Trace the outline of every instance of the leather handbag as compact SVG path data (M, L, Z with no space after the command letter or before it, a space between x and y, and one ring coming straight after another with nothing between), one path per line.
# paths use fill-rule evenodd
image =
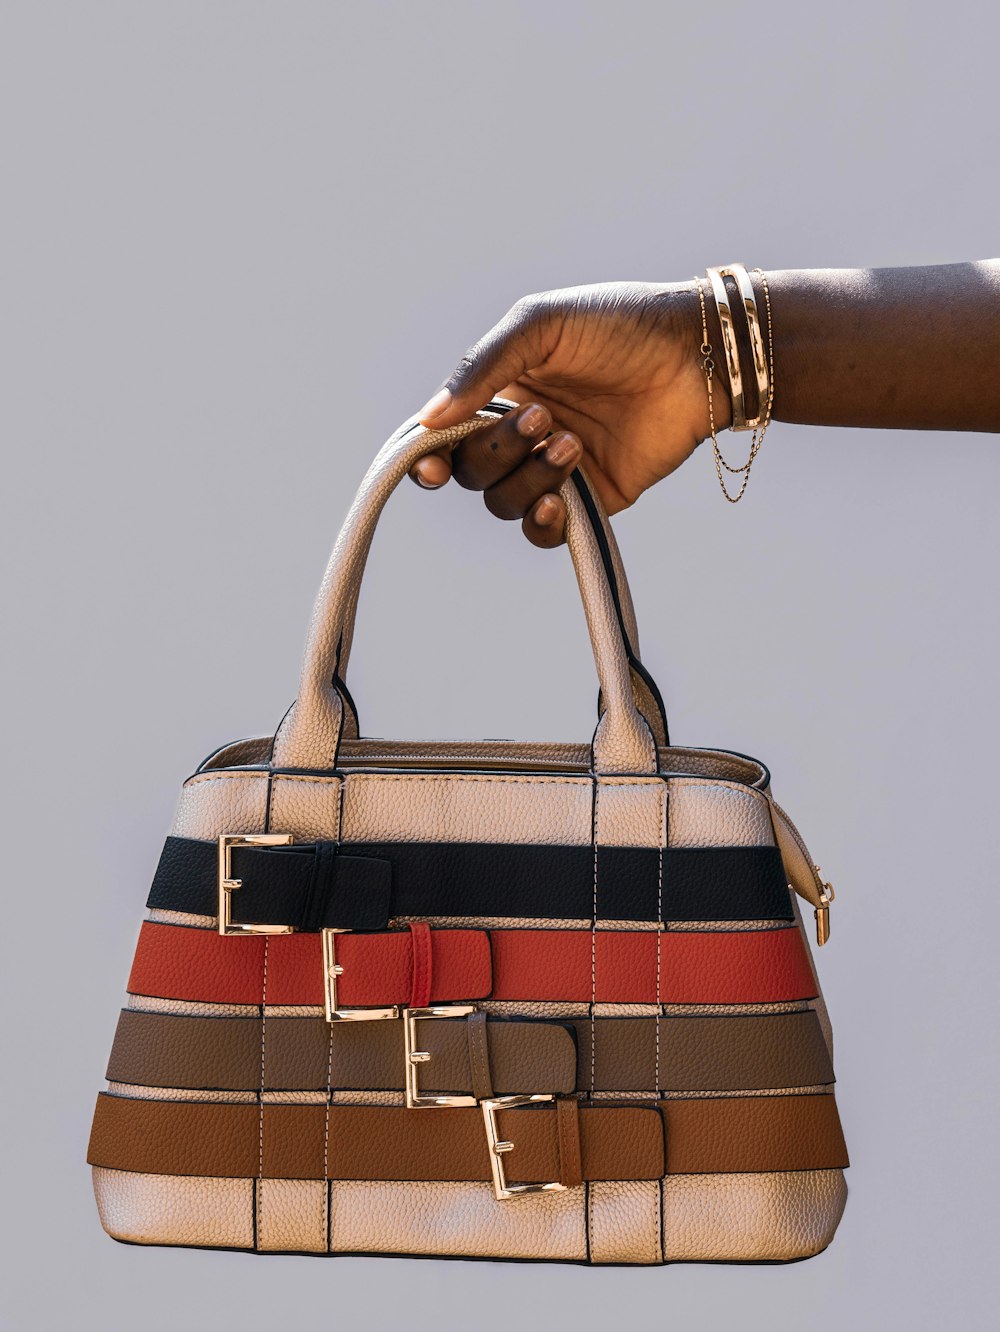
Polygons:
M830 1242L844 1207L846 1151L833 1092L830 1028L797 900L806 900L826 941L832 895L788 818L774 802L764 764L735 753L670 745L661 696L640 658L634 611L617 545L597 495L580 468L563 484L568 538L599 677L598 722L589 743L401 741L362 738L346 678L362 572L383 506L418 457L476 431L512 405L499 399L463 425L432 432L408 420L376 455L342 527L316 601L297 698L274 735L235 742L210 755L186 782L154 876L87 1153L103 1228L120 1241L282 1253L419 1255L610 1264L789 1261L815 1255Z

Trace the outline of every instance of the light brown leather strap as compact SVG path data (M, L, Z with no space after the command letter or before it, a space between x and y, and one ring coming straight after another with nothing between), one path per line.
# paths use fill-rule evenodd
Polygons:
M155 1101L104 1095L98 1097L88 1159L92 1165L151 1174L314 1179L326 1145L326 1178L348 1180L487 1181L492 1177L483 1117L479 1108L414 1110L397 1107L338 1105L333 1106ZM633 1180L661 1178L665 1162L663 1120L657 1107L611 1104L579 1108L580 1176L588 1180ZM568 1135L561 1157L559 1113L551 1102L520 1108L501 1108L495 1111L499 1135L514 1146L503 1158L508 1180L521 1182L559 1182L562 1170L574 1170L574 1150Z
M579 1116L579 1101L575 1098L561 1098L556 1101L559 1156L560 1167L558 1181L567 1187L574 1187L582 1183L584 1178L583 1171Z
M482 1114L478 1108L412 1110L396 1107L210 1103L135 1099L105 1094L99 1095L87 1160L94 1165L142 1173L247 1178L314 1178L326 1144L327 1178L358 1180L485 1180L491 1178ZM773 1172L847 1167L848 1159L834 1097L826 1094L669 1100L648 1106L608 1104L579 1105L581 1175L584 1180L629 1180L659 1178L662 1174ZM559 1110L548 1104L496 1110L498 1133L515 1147L504 1156L507 1178L514 1181L555 1182L569 1166L560 1156Z

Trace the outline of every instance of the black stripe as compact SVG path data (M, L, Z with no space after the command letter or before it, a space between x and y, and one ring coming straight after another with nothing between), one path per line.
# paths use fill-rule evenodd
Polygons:
M591 919L593 896L593 853L590 844L567 846L492 843L376 842L338 844L329 842L274 848L234 848L232 871L244 884L231 898L234 922L286 923L308 931L333 926L363 930L383 929L392 917L485 916L558 919ZM781 855L775 847L670 848L663 851L663 918L671 921L793 919ZM217 915L217 844L170 836L166 842L146 906L206 916ZM655 896L650 900L650 883L657 883L659 848L598 847L601 920L647 921L655 918Z

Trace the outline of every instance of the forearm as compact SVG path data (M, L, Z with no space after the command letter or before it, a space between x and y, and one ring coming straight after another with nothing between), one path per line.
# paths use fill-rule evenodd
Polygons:
M867 269L765 270L774 325L774 379L773 418L802 424L945 430L1000 431L1000 259L944 265ZM728 387L718 320L709 294L705 305L717 374L723 387L722 419L729 422ZM750 273L767 346L767 308L760 274ZM743 346L744 366L750 363L748 346Z

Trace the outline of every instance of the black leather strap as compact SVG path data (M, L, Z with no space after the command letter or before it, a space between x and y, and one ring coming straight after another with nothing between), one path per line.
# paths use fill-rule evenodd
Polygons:
M288 924L299 930L314 932L327 927L366 931L385 929L391 914L392 866L387 860L341 852L335 842L323 841L275 847L233 847L231 851L231 876L242 881L242 886L231 894L231 918L234 923ZM167 837L146 906L208 916L218 913L218 844L183 838Z
M396 842L349 843L318 842L271 848L232 848L232 873L243 885L230 896L233 922L287 924L309 932L330 926L365 931L383 929L392 917L490 916L590 920L593 910L594 851L590 845L554 846L533 844ZM599 919L638 921L656 920L659 878L658 856L663 855L662 900L665 921L792 919L792 908L780 854L775 847L652 848L598 847ZM217 843L170 837L166 842L147 902L149 907L208 916L217 915Z

